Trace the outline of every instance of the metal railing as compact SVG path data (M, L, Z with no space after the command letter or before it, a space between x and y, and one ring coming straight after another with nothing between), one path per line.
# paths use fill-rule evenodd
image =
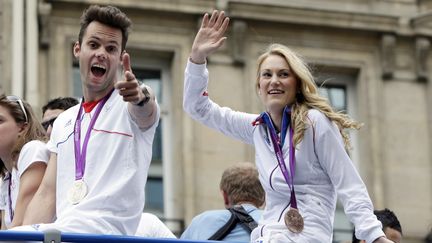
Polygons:
M121 235L111 235L91 234L69 233L62 233L57 230L49 230L42 232L29 232L8 230L0 231L0 242L5 241L12 241L16 242L27 241L35 241L47 243L75 242L80 243L117 243L119 242L126 243L196 243L201 242L212 243L220 243L220 241L208 241L210 240L201 241L189 240L161 238L150 238L133 236ZM345 233L347 234L353 232L348 230L335 230L341 233ZM335 240L332 242L340 242Z
M220 241L198 241L175 239L149 238L132 236L120 235L111 235L89 234L67 233L62 233L57 230L51 230L43 232L30 232L7 230L3 230L5 231L0 231L0 241L13 241L17 242L24 241L37 241L47 243L73 242L82 243L109 243L113 242L118 243L120 242L125 243L167 243L171 242L180 243L193 243L204 242L208 243L211 242L215 243Z

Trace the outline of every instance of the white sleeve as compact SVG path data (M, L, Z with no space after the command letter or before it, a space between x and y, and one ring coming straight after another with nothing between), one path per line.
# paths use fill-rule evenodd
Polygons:
M57 147L54 145L57 144L53 141L52 136L53 138L52 134L51 137L49 141L47 142L46 146L49 151L55 153L57 153Z
M188 62L185 72L184 95L183 104L184 109L191 117L207 126L223 133L228 136L238 139L249 144L253 144L253 131L255 128L251 123L259 116L257 115L234 111L227 107L221 107L212 101L207 94L208 78L209 80L208 71L205 65L198 65L188 61Z
M341 133L336 125L328 119L325 115L318 111L314 110L309 112L309 116L311 119L315 129L316 152L320 163L330 179L336 191L338 197L343 205L345 213L354 225L356 230L356 234L357 238L364 239L369 243L381 236L384 236L380 222L373 213L374 208L367 191L366 187L346 151Z
M36 162L39 162L48 163L49 159L50 153L45 143L41 141L35 140L34 140L25 144L21 150L19 156L17 164L19 178L20 177L30 165Z
M147 213L143 213L136 233L137 234L134 235L143 237L164 238L176 238L175 236L161 220L156 216L152 214Z
M155 130L158 125L159 125L161 112L160 106L158 102L156 95L154 100L156 107L156 114L155 121L152 125L147 128L141 129L143 133L144 132ZM123 102L123 100L121 99L119 100L123 103L124 103L127 115L130 121L130 122L139 127L138 123L135 120L128 107L128 102ZM115 92L117 92L116 90Z

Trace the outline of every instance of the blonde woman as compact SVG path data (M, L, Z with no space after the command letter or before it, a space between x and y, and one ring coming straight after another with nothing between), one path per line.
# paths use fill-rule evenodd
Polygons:
M38 188L44 174L49 156L49 152L45 145L46 136L44 130L39 121L34 114L29 104L15 96L10 96L0 95L0 175L2 179L2 185L0 193L0 202L2 209L2 229L10 228L22 225L24 214L31 199Z
M359 128L360 124L352 120L348 116L334 112L326 100L319 96L312 76L306 64L293 52L285 46L277 44L270 45L268 49L258 60L257 79L256 88L265 110L261 115L243 113L219 106L210 100L207 92L208 82L208 71L206 67L206 57L217 50L227 40L224 36L229 20L222 12L214 11L211 16L205 14L200 28L195 38L185 73L184 96L184 109L194 119L231 137L239 139L254 146L256 151L256 162L262 184L266 193L266 205L260 225L252 232L251 242L332 242L333 221L336 204L336 195L341 201L347 215L355 226L358 238L364 239L368 242L391 242L386 239L379 222L373 213L373 206L364 184L345 150L349 144L343 128Z

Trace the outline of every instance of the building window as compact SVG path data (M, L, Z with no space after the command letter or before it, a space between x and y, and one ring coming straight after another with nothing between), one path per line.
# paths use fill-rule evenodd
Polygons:
M146 198L145 211L147 212L151 212L161 214L163 211L164 204L163 203L163 184L162 177L158 176L150 176L149 174L147 181L145 190Z
M73 85L72 90L73 88L73 97L74 97L80 100L82 97L83 96L82 91L82 85L81 81L79 65L78 62L74 61L73 64L72 73Z
M163 182L163 149L162 136L163 118L162 116L157 127L153 143L152 152L152 160L150 165L148 177L145 190L146 198L145 211L154 213L158 215L163 215L164 211ZM154 92L159 104L163 99L161 74L161 70L157 69L135 68L133 71L135 76L139 82L148 85Z
M339 111L346 112L347 110L346 86L342 85L326 84L319 88L319 94L328 99L332 107L337 111Z

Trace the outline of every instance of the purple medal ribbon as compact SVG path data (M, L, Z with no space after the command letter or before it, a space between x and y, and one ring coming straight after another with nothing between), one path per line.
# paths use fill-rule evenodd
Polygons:
M11 223L13 221L14 213L12 206L12 198L11 194L12 178L12 174L10 173L8 173L8 183L9 181L8 190L8 199L9 207L10 219Z
M91 120L88 128L86 134L82 147L82 152L80 148L81 140L81 116L83 108L84 97L81 103L80 109L77 116L74 129L74 135L75 157L75 168L76 166L75 180L81 180L83 177L85 168L86 158L86 153L89 140L91 132L98 117L104 105L112 93L114 91L112 90L101 100Z
M275 128L270 118L270 115L266 112L262 114L262 118L267 125L275 152L276 157L280 168L285 180L289 187L291 192L290 203L291 207L297 209L297 204L295 194L294 186L295 166L295 149L293 143L293 136L294 132L292 126L289 126L289 144L290 148L289 155L289 161L290 171L288 171L283 157L282 148L286 131L290 122L290 117L291 113L290 108L286 107L284 111L282 122L281 140L277 137ZM282 139L282 144L280 142Z

